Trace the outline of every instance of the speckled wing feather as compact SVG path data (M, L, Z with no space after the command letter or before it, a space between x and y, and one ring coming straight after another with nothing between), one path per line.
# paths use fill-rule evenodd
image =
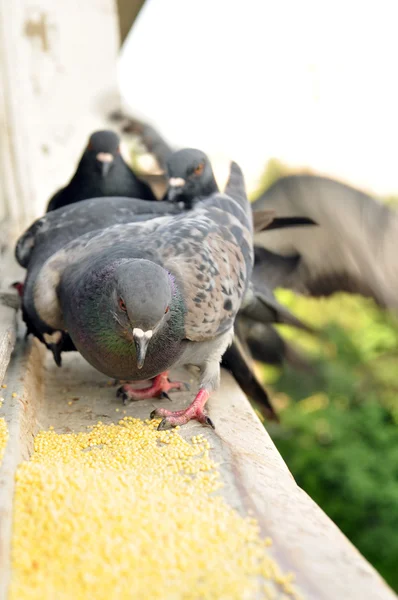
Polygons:
M184 289L184 294L187 310L185 321L185 336L192 341L202 341L220 334L231 328L246 291L252 268L252 251L250 231L232 214L213 207L196 209L191 216L184 219L174 230L171 238L159 248L164 260L164 266L177 274Z
M91 257L92 261L104 252L109 261L121 258L146 258L160 264L174 275L182 287L187 311L185 321L185 334L188 340L201 341L219 335L232 327L236 315L247 289L251 273L253 257L252 244L252 220L250 207L245 195L243 177L238 166L232 163L228 194L215 194L197 205L194 210L176 216L158 218L142 223L133 223L109 227L99 232L90 232L71 242L49 259L40 272L35 288L35 299L41 318L56 328L62 328L63 322L56 291L66 266Z

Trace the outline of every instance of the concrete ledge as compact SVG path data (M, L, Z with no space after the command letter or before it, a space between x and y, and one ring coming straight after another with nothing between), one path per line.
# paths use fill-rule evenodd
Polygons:
M304 598L316 600L390 600L396 597L377 573L322 511L297 485L266 431L244 396L228 373L223 373L221 390L209 402L209 413L217 428L214 432L196 423L190 423L179 431L183 436L189 438L200 432L205 434L211 444L213 458L219 463L224 485L223 493L231 506L243 513L251 510L259 521L264 535L273 538L272 554L283 571L294 571L296 578L297 588ZM9 424L10 436L0 476L0 513L1 525L0 548L0 598L6 600L6 585L9 575L9 558L14 474L20 460L30 455L33 437L39 429L45 429L52 425L60 432L83 429L99 420L108 423L118 421L124 409L115 396L115 389L104 376L94 370L78 354L67 355L64 367L60 370L53 364L52 359L38 342L29 343L19 340L7 376L7 386L3 411ZM171 406L168 401L138 401L126 408L126 414L146 419L155 405ZM173 407L178 408L188 403L189 393L173 395ZM173 375L195 384L192 374L183 370ZM68 399L77 396L80 400L69 406Z

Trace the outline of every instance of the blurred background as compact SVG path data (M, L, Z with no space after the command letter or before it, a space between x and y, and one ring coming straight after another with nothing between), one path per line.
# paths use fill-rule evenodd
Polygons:
M395 27L396 3L392 0L362 2L358 0L328 2L283 0L278 2L249 0L243 3L224 0L201 0L200 5L182 0L147 0L122 48L119 64L119 82L122 95L135 114L151 120L169 140L180 146L192 145L208 152L232 155L243 167L250 188L254 185L267 160L274 157L296 166L306 166L381 194L398 192L398 145L398 121L396 114L398 103L398 84L395 77L398 46Z
M17 4L1 36L4 50L1 99L2 131L2 174L0 216L24 223L41 214L51 194L70 178L91 130L111 126L107 115L120 108L157 128L171 145L199 147L216 160L230 156L242 165L252 200L285 173L306 171L331 176L392 204L398 204L398 107L396 9L395 0L320 2L316 0L247 0L243 3L226 0L155 0L118 2L119 17L111 0L60 3L56 10L49 0ZM320 300L302 298L282 289L276 294L296 315L327 333L323 342L286 326L278 328L310 361L312 372L258 365L257 370L268 387L281 416L281 425L265 425L300 486L314 499L398 592L398 320L365 298L340 294ZM138 169L152 166L137 138L124 135L126 155ZM119 35L123 42L119 52Z

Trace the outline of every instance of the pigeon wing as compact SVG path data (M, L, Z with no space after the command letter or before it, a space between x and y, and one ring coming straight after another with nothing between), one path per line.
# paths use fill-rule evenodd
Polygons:
M316 296L329 295L338 290L360 293L371 296L383 306L398 306L398 262L396 258L396 241L398 237L398 216L397 212L358 190L327 178L305 175L298 175L281 178L253 203L253 210L275 210L278 216L285 217L300 215L312 219L318 226L311 228L293 228L287 236L282 230L266 231L255 235L255 246L288 257L291 265L297 260L297 265L288 275L285 268L280 271L276 260L270 255L261 257L259 251L254 270L255 277L267 277L267 271L271 274L274 284Z

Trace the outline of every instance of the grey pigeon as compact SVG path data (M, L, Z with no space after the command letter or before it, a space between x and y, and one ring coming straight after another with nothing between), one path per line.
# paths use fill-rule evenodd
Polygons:
M36 280L46 260L72 240L87 232L102 229L112 224L133 222L150 219L162 214L176 214L180 212L177 205L166 202L156 203L118 198L104 198L84 201L52 212L37 220L18 241L16 255L20 264L29 270L26 285L15 284L22 297L23 316L27 326L27 333L33 333L52 351L56 363L60 366L62 352L76 349L69 335L62 330L55 330L40 319L35 306L35 297L33 293ZM269 417L272 411L268 395L256 378L248 356L243 356L235 345L236 338L234 344L226 351L221 364L230 370L245 393L249 395L259 404L263 405ZM264 307L260 302L244 308L253 316L253 308L257 306L256 314L265 328L264 322L288 322L302 327L287 310L278 304L270 291L263 289L269 306ZM256 213L258 223L263 227L273 226L269 212ZM267 349L268 358L273 353L272 363L280 359L280 343L273 349L271 345ZM284 226L284 221L279 219L279 226ZM277 336L276 331L272 339Z
M146 222L114 225L100 231L87 233L69 243L48 259L37 276L33 292L35 309L40 319L55 331L67 331L77 349L95 367L111 377L134 381L153 379L151 388L138 391L125 384L120 392L132 399L152 396L182 385L167 382L167 372L173 366L192 364L200 368L200 386L194 401L186 410L175 413L160 408L153 414L164 417L159 428L167 428L195 419L205 424L213 425L203 410L209 395L218 386L221 357L232 341L235 318L249 287L253 256L252 243L252 214L245 192L243 178L238 166L232 162L230 177L225 194L214 194L190 211L174 216L156 218Z
M47 212L52 211L67 205L87 199L108 196L132 197L147 200L156 200L151 188L137 177L125 162L120 152L120 138L114 131L95 131L90 137L87 145L81 158L76 171L69 183L52 197L47 208Z
M254 283L264 281L272 285L290 288L300 293L316 296L327 296L337 291L357 293L374 298L383 307L398 308L398 212L368 195L342 183L323 177L307 175L296 175L281 178L253 203L253 210L276 209L279 215L287 217L299 214L313 219L319 226L305 230L292 229L286 237L276 230L266 234L257 233L255 237L255 252L256 258L253 276Z

